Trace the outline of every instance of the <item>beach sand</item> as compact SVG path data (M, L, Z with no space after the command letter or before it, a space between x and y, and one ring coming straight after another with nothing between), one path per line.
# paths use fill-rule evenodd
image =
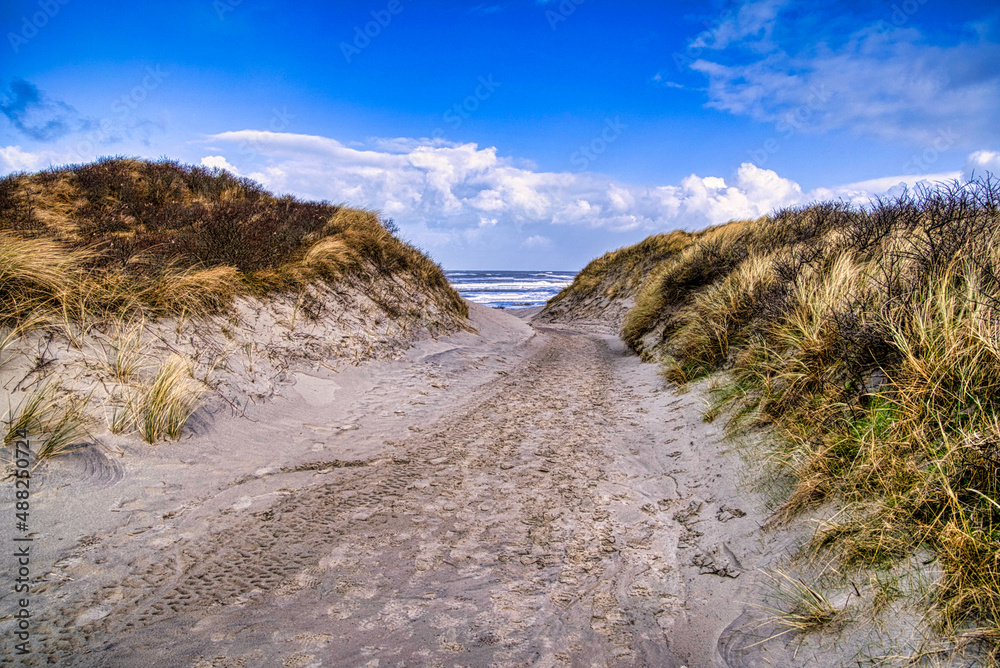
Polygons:
M100 666L617 666L793 665L827 655L773 641L764 655L751 604L759 599L759 568L777 562L798 538L792 531L761 531L767 516L764 498L740 486L742 462L717 425L703 422L704 385L680 394L611 335L528 321L538 310L502 311L471 305L472 331L419 342L400 358L340 368L292 371L278 396L259 406L252 418L221 412L199 420L179 442L130 447L123 457L94 448L53 460L41 473L32 495L32 569L45 581L32 590L32 655L18 658L29 665Z

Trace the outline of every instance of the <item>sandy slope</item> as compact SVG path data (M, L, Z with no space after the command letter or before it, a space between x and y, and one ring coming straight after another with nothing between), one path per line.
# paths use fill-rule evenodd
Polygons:
M121 459L91 451L56 461L33 493L33 568L46 582L34 590L33 665L136 666L692 665L791 665L809 657L772 642L767 657L755 645L747 601L757 600L758 568L779 558L790 537L760 532L764 516L762 499L738 487L740 463L713 425L702 423L703 398L697 389L679 396L613 337L526 323L510 314L472 306L478 332L421 342L398 361L370 363L336 372L303 368L289 377L295 383L251 419L220 414L177 444L134 447ZM5 587L4 611L13 604Z

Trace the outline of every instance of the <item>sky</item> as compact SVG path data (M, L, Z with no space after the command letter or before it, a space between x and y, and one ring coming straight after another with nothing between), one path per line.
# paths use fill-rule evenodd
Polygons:
M279 2L272 0L179 0L141 3L82 0L5 0L0 9L0 175L121 155L217 167L260 181L272 192L378 210L395 221L404 237L449 269L578 270L594 257L662 231L689 230L825 199L864 202L920 183L963 179L1000 170L1000 6L994 1L895 0L862 2L582 0L359 0Z

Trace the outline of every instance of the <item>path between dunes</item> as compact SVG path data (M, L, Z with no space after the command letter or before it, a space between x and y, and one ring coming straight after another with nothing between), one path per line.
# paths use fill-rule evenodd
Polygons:
M256 666L575 665L718 666L733 639L723 631L745 611L751 577L742 577L762 553L760 500L736 488L739 459L726 453L715 426L700 421L704 401L697 392L678 395L613 337L525 325L509 314L472 309L481 336L464 334L421 345L403 360L325 374L299 374L296 388L263 409L256 422L226 416L200 426L193 437L104 463L69 459L48 473L34 501L51 528L38 537L40 559L49 559L47 584L36 593L35 662L88 666ZM55 479L96 469L79 495Z

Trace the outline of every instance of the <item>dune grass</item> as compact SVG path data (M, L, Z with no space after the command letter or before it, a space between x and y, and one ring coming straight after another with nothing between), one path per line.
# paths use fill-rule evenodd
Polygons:
M118 321L112 324L112 332L107 343L102 343L104 366L114 380L122 385L126 385L138 376L145 354L142 338L145 327L145 321L141 320L130 322Z
M638 291L646 281L648 271L675 255L687 245L690 235L684 232L678 231L652 236L635 245L609 252L588 264L586 268L575 277L573 283L555 297L551 303L555 303L574 296L590 294L599 290L605 297L614 298L632 295Z
M859 207L832 202L782 211L758 220L738 221L689 235L681 247L651 267L623 327L623 339L638 352L663 361L666 378L682 384L719 372L711 416L728 412L730 432L766 427L776 436L770 457L793 484L775 519L788 519L806 509L831 500L841 511L816 534L815 549L832 556L841 569L884 568L911 557L917 550L931 549L944 573L933 594L931 608L940 631L987 639L1000 637L1000 243L1000 182L988 176L968 183L939 184Z
M123 404L107 419L114 433L137 429L147 441L176 437L197 405L200 388L177 358L166 361L151 381L141 379L146 356L142 343L143 324L169 316L177 319L227 313L238 297L260 298L277 293L305 296L320 283L351 286L363 291L392 317L410 312L408 304L387 303L379 282L392 279L431 301L444 322L468 317L467 305L449 285L440 267L417 249L395 237L396 225L375 212L272 195L256 182L221 171L181 165L171 161L152 162L123 158L106 158L93 163L0 177L0 366L10 359L9 351L27 334L39 327L59 333L79 351L95 339L102 348L98 362L120 388L111 393ZM79 433L73 420L55 416L56 398L42 392L25 397L19 411L10 410L9 426L27 421L47 430L51 443L45 453L54 454Z
M317 280L336 281L349 276L363 281L377 275L405 275L415 279L445 312L466 317L466 305L450 287L439 266L392 234L394 224L373 212L271 195L255 182L221 171L181 165L170 161L151 162L110 157L93 163L28 174L13 174L0 181L0 325L14 326L41 312L63 325L71 342L88 332L88 322L106 317L187 315L220 312L238 295L262 296L275 291L295 291Z
M6 418L7 430L4 437L4 445L8 445L23 434L37 443L35 455L38 462L60 454L73 446L92 440L87 425L89 421L84 410L89 397L63 397L56 384L38 385L33 391L27 394L17 406L8 405Z
M193 378L187 363L183 358L175 355L164 362L150 382L136 388L135 394L129 401L131 417L144 440L152 444L165 437L177 440L189 418L197 409L206 390L203 385Z
M834 606L820 590L801 579L779 569L771 573L764 573L770 581L768 600L769 604L756 606L766 613L766 621L777 629L776 633L766 638L762 643L790 634L801 634L820 630L837 621L842 616L843 611Z

